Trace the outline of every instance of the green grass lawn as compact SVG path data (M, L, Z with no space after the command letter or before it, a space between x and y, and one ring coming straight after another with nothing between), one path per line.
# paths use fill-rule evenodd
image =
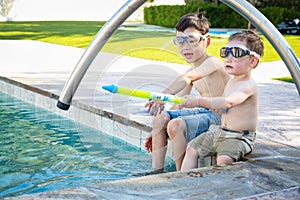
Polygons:
M92 21L48 21L38 22L0 22L0 40L35 40L52 43L82 48L86 48L95 36L98 31L103 25L106 22ZM128 31L120 29L116 31L114 34L103 48L102 51L137 57L173 62L185 63L180 57L176 47L171 40L174 35L172 32L150 31ZM268 41L263 37L262 37L265 43L265 54L261 61L264 62L280 60L279 56ZM227 38L212 38L212 42L208 49L208 52L213 55L218 56L220 47L224 46L227 42ZM300 57L300 36L285 36L285 38L293 49L297 56Z
M294 82L291 76L285 76L285 77L271 78L274 80L278 80L287 82L294 83Z
M0 40L35 40L52 43L76 47L83 48L87 47L95 36L99 29L103 26L105 22L93 21L37 21L33 22L0 22ZM155 60L178 63L187 64L179 54L176 46L172 42L172 37L174 37L174 33L170 32L154 31L131 31L120 29L118 29L105 45L101 51L107 52L130 56ZM280 57L265 37L262 36L265 44L265 55L262 57L261 62L266 62L280 60ZM219 55L219 49L226 44L227 40L226 38L212 38L211 43L207 50L209 54L217 56ZM300 57L300 36L290 36L286 35L285 38L292 48L298 57Z

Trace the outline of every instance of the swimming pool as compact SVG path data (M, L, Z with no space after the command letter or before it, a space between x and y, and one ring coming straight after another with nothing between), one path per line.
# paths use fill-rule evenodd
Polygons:
M146 169L151 169L151 155L144 152L132 145L94 129L43 109L11 96L0 92L0 191L0 197L11 196L54 190L120 179L130 178L132 172L142 171Z
M170 32L175 34L176 31L175 28L164 27L153 25L146 24L140 23L126 23L119 27L119 30L134 31L155 31ZM225 28L227 29L221 28L210 28L209 33L210 36L213 37L227 38L234 33L240 30L241 29Z

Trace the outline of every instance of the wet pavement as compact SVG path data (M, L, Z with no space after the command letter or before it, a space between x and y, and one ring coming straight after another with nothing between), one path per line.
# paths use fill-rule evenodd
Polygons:
M103 183L94 185L22 196L22 199L155 199L290 199L300 199L300 125L300 97L294 84L272 80L273 77L280 77L290 75L282 60L277 62L261 63L253 72L253 77L258 83L260 92L259 103L259 121L257 133L257 139L254 152L250 154L247 161L225 166L211 166L192 170L185 172L172 172L156 175ZM137 89L146 89L159 92L165 87L180 73L186 70L187 66L183 65L159 62L116 55L101 52L92 64L82 81L73 99L72 106L79 107L115 120L126 125L140 128L147 132L151 131L151 119L144 107L145 99L139 99L125 96L108 94L101 89L101 85L110 84L116 84ZM76 64L84 51L84 49L63 46L34 41L0 41L0 70L1 82L10 80L37 92L46 91L52 94L53 98L57 98ZM6 199L20 199L20 197Z

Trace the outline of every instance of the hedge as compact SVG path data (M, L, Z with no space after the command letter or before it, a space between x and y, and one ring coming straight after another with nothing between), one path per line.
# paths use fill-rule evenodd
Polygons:
M176 24L180 17L188 13L202 11L206 11L206 16L210 22L212 28L247 28L248 22L236 12L227 6L223 4L219 5L211 4L193 4L191 5L166 5L154 6L148 7L144 9L144 22L147 24L157 25L167 27L175 27ZM260 12L262 13L276 26L282 21L289 19L293 19L300 18L300 12L295 10L284 8L272 7L274 8L259 8Z

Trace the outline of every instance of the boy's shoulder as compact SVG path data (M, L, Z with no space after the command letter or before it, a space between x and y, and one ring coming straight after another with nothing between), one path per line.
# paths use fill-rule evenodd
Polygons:
M224 66L224 62L220 59L214 56L208 56L202 63L200 66L205 66L205 68L210 68L216 70L220 70L225 71L224 67L222 66Z
M219 58L215 56L210 55L205 59L208 60L213 60L218 61L223 63L223 61Z
M253 79L251 78L247 80L241 80L237 81L232 77L231 77L227 84L228 89L229 88L233 87L234 88L239 88L237 89L247 91L252 93L254 93L252 92L256 93L258 89L258 87L257 82Z
M219 58L215 56L211 56L209 55L204 61L203 63L213 63L218 65L222 65L223 67L224 62Z
M252 77L248 78L242 79L237 80L235 77L236 76L232 76L229 80L229 82L234 83L241 85L257 85L257 83Z

